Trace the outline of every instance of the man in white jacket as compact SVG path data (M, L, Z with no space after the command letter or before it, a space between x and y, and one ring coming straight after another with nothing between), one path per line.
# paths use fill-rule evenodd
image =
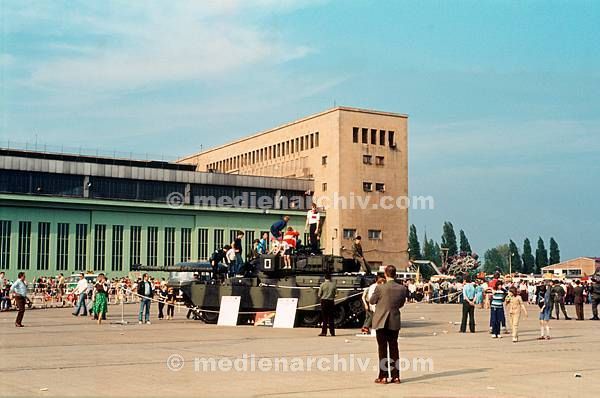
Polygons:
M87 316L87 310L86 301L87 297L88 283L83 273L80 274L80 279L73 293L79 296L77 305L76 310L72 315L77 317L79 314L81 309L83 309L83 316Z

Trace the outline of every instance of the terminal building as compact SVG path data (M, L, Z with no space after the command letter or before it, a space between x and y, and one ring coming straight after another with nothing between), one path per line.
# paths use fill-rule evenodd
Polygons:
M408 198L407 116L401 114L344 107L337 107L332 109L210 149L180 159L179 163L193 166L199 171L231 175L242 175L309 179L314 181L314 198L326 211L327 217L322 236L322 244L328 252L349 256L354 236L361 235L366 258L372 265L393 264L402 268L408 264L407 238L408 232L408 206L397 207L398 198Z
M291 216L290 225L301 231L304 225L306 212L304 201L298 200L285 210L279 205L281 197L304 197L315 188L311 179L263 177L197 171L196 166L174 163L0 149L0 271L4 271L8 279L14 280L18 272L25 271L29 280L41 276L69 275L75 272L104 272L110 277L129 274L131 264L168 265L183 261L208 259L213 250L231 242L237 230L245 231L246 254L251 249L252 241L283 215ZM196 202L193 198L243 198L235 203ZM261 205L246 199L253 197L272 198Z

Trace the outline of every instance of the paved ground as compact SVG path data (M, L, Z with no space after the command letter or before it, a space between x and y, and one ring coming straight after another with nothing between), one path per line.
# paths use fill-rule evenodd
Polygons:
M482 310L477 311L479 333L460 335L454 322L460 320L460 306L454 305L410 304L403 312L404 328L401 334L401 356L411 361L415 358L431 358L434 369L415 369L403 372L403 385L373 385L376 347L375 339L355 336L355 330L341 330L335 338L319 338L315 329L282 330L253 327L224 328L185 320L184 313L177 313L174 321L157 321L150 325L137 325L134 305L126 306L126 317L131 323L125 326L107 323L99 326L85 318L73 318L67 309L33 310L26 313L24 329L14 328L14 313L0 313L0 396L221 396L328 396L337 395L370 397L396 395L410 397L532 397L555 396L579 398L597 396L600 377L600 322L552 321L552 341L537 341L537 308L530 307L530 319L522 322L521 342L513 345L507 336L500 340L491 339L486 327L488 313ZM194 358L213 358L220 361L221 367L236 366L248 371L202 371L203 363ZM288 372L259 372L259 366L274 366L273 360L280 357L288 361ZM171 367L180 367L178 354L185 362L179 371L168 370L167 361L172 354ZM346 360L350 370L343 372L343 363L339 362L334 372L335 353L338 360ZM366 371L360 370L366 360L372 361ZM309 356L315 361L307 372ZM114 308L109 321L118 318ZM234 359L249 357L245 364Z

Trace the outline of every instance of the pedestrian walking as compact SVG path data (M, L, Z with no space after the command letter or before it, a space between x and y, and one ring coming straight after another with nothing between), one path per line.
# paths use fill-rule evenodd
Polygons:
M164 309L167 299L167 297L168 293L166 284L161 284L157 297L158 301L158 319L160 320L164 319Z
M509 293L506 299L506 303L507 309L509 316L510 325L512 333L512 342L514 343L518 342L518 335L519 325L522 314L526 317L527 315L527 311L523 299L522 295L520 295L516 287L512 286L509 290Z
M82 316L87 316L87 300L88 282L85 277L84 273L80 273L80 278L73 292L76 297L78 297L77 306L75 312L71 314L74 316L79 316L81 310L83 312Z
M176 300L176 296L173 288L169 288L167 294L167 300L166 298L167 306L167 320L175 318L174 317L174 311Z
M491 332L493 338L501 338L500 331L502 322L505 317L504 307L506 292L503 288L503 282L500 280L498 280L495 285L496 287L493 294L491 302L491 318L490 320L492 328L492 334Z
M99 326L104 318L105 320L108 307L108 284L105 276L101 272L98 276L97 282L94 287L94 304L93 311L95 318L96 318Z
M25 310L25 306L27 302L27 285L25 279L25 272L19 272L17 281L14 282L10 289L10 294L14 297L16 306L18 311L15 323L15 327L25 327L22 323L24 316Z

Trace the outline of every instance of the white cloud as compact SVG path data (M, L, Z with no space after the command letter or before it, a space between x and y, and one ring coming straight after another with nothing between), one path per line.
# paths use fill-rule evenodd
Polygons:
M181 81L226 78L230 74L261 65L274 65L304 57L314 51L304 43L290 44L268 30L241 21L245 12L256 12L256 7L263 7L272 11L283 11L302 6L306 2L288 1L281 3L263 0L255 2L238 1L116 2L107 7L72 7L65 18L57 17L55 23L61 34L55 35L45 48L52 53L48 59L29 59L27 67L31 72L30 85L41 88L80 88L103 91L124 90ZM43 18L29 9L20 16L26 19ZM73 32L80 32L81 37L73 37ZM50 17L50 13L43 17L46 23Z

